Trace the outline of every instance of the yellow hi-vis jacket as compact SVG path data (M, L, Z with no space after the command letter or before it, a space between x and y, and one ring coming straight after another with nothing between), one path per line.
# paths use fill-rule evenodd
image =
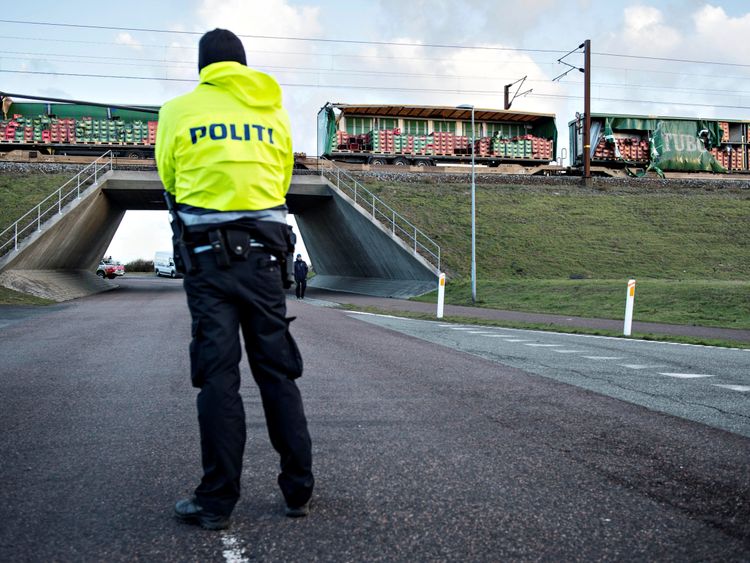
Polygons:
M168 101L160 108L155 151L159 174L166 190L174 195L177 203L221 211L261 210L283 205L290 184L294 160L289 118L281 103L281 88L272 77L235 62L219 62L205 66L200 73L200 84L191 92Z

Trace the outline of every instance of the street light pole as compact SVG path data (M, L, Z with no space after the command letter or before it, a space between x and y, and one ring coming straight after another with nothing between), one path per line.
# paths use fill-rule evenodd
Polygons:
M472 158L471 163L471 257L471 281L472 303L476 304L476 283L477 279L476 272L476 200L475 177L475 106L466 104L457 107L460 109L471 109L472 136L471 149L471 154Z

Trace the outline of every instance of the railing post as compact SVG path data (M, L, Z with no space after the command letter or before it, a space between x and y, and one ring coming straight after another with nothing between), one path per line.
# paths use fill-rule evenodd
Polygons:
M80 199L80 172L79 172L76 178L77 178L77 199Z
M417 229L415 226L414 231L414 249L415 255L417 252Z
M394 235L395 237L395 210L393 210L392 213L392 232Z
M372 201L372 216L374 220L375 218L375 197L373 194Z
M40 205L37 207L38 211L38 231L41 231L41 205Z
M61 209L62 195L62 188L61 186L58 190L58 213L60 214L62 213Z
M18 222L15 223L14 236L14 248L16 252L18 249Z

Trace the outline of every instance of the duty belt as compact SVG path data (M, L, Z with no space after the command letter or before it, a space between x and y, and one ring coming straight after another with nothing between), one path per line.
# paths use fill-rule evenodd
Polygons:
M268 252L264 245L252 238L248 232L243 230L222 228L210 230L204 233L191 233L191 242L195 245L192 249L192 254L200 254L206 252L213 251L218 265L223 268L228 268L231 261L239 261L246 260L250 252Z

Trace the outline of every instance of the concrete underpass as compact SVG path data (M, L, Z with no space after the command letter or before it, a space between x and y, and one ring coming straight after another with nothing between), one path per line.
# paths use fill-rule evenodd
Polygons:
M128 210L164 210L163 187L156 172L112 170L101 177L97 183L85 190L77 200L51 219L41 224L42 228L21 242L18 248L0 258L0 285L60 302L117 287L96 277L94 272ZM294 175L287 198L290 213L295 215L299 230L317 273L309 285L321 288L390 297L408 297L435 290L438 270L431 264L324 178L317 175Z

